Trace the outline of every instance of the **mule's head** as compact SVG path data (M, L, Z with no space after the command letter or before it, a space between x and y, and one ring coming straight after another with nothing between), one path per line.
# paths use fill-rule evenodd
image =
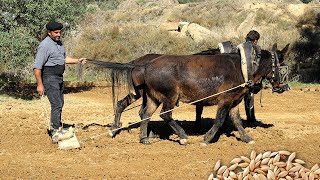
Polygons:
M285 60L284 57L286 53L288 50L289 44L285 45L287 46L281 50L277 50L277 44L274 44L271 53L267 51L263 51L262 54L260 64L257 72L258 76L256 74L255 78L258 78L260 73L262 78L266 78L271 83L272 87L272 92L282 93L285 91L289 90L290 88L288 84L288 72L289 70L288 65L285 64Z

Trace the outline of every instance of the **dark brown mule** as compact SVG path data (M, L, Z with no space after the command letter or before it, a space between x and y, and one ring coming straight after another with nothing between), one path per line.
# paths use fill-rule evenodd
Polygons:
M116 100L117 98L113 90L112 93L113 91L114 111L115 117L109 133L109 136L114 137L119 130L120 130L121 124L120 120L122 112L130 105L134 102L141 98L143 94L143 87L144 80L143 75L139 74L140 73L136 71L135 70L131 76L132 78L132 83L134 91L129 92L124 98L118 101ZM130 62L129 63L129 64L140 65L144 65L154 59L163 55L159 54L147 54L143 56ZM114 89L115 84L113 82L112 87ZM112 81L115 82L115 80Z
M115 116L114 121L109 132L109 136L114 137L121 127L121 123L120 120L122 112L130 105L134 102L141 98L141 97L143 93L144 85L143 87L144 80L142 76L134 71L132 75L132 80L134 88L135 93L130 93L125 97L119 101L115 102ZM137 59L130 62L128 63L138 65L143 65L149 62L158 57L162 56L162 54L147 54ZM195 102L196 108L196 119L195 126L197 131L200 131L201 123L201 118L203 110L203 106L205 106L200 102L196 103ZM254 112L254 108L250 109L248 105L245 105L246 114L247 116L247 120L252 122L256 120ZM195 55L209 55L220 54L220 50L218 49L209 49L205 51L204 51L194 54ZM246 103L245 104L249 103L250 100L248 96L246 95L244 99ZM143 109L143 105L142 108L140 111ZM115 97L115 95L112 96Z
M163 105L162 112L173 109L178 101L189 103L197 100L238 86L245 83L241 71L240 56L237 54L220 54L209 56L194 55L180 56L171 56L167 55L161 56L146 64L146 68L133 68L133 74L136 71L144 75L144 83L146 87L146 99L144 99L146 105L140 115L142 121L140 127L140 142L146 144L150 144L147 134L147 128L149 119L161 103ZM211 129L204 135L204 143L207 144L211 142L218 130L223 124L228 115L239 132L241 140L248 143L254 140L246 134L242 126L238 106L242 99L248 92L248 87L238 87L236 90L229 91L211 98L201 101L202 105L218 105L215 123ZM253 82L256 83L265 78L270 80L275 92L281 93L289 88L286 84L280 84L277 66L284 61L283 54L288 50L288 44L282 51L278 51L275 43L272 53L263 49L261 56L260 64L257 70L254 74ZM168 123L179 137L182 144L186 143L187 135L180 125L172 118L172 111L161 115L161 118Z
M122 99L116 102L115 103L115 116L113 124L111 126L111 130L109 133L110 136L114 137L118 131L116 130L121 127L121 123L120 121L122 112L130 105L142 97L143 93L144 85L143 87L144 79L139 73L141 72L133 71L132 77L132 81L134 88L134 94L133 92L129 92L129 94ZM144 65L149 62L150 62L154 59L159 57L163 55L164 54L147 54L143 56L130 62L129 63L129 64L140 65ZM200 129L201 113L202 115L203 108L201 105L197 105L196 108L196 125L197 129ZM196 54L201 55L211 55L218 54L220 53L219 49L209 49ZM143 109L143 105L142 108L140 111ZM112 96L115 97L115 95Z
M148 63L144 67L140 65L111 63L107 62L91 61L91 63L114 69L132 69L132 74L140 74L146 89L143 101L144 107L140 114L142 121L140 127L140 143L150 144L147 134L148 119L162 102L163 106L162 112L172 109L179 100L183 102L192 102L199 99L237 86L244 83L240 65L240 56L237 54L221 54L219 55L213 55L203 56L199 55L179 56L162 56L155 59ZM204 137L204 143L207 144L212 140L218 130L222 125L229 113L230 118L240 133L240 138L245 142L251 142L253 139L246 134L241 124L239 112L237 106L248 92L248 87L239 87L236 89L202 101L202 105L217 105L218 109L215 123L212 128L208 131ZM262 51L261 60L258 69L254 74L254 84L265 78L269 80L273 87L273 91L280 93L288 89L288 85L281 81L279 77L279 64L283 62L284 53L288 50L288 45L281 51L277 50L274 44L272 53L265 50ZM183 129L172 119L172 112L160 115L173 129L177 135L181 138L181 143L186 142L187 136ZM132 79L129 75L129 81Z

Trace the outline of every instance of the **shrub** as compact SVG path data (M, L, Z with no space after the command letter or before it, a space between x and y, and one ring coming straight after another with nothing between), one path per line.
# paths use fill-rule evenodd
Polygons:
M320 82L320 78L319 74L320 70L320 55L319 51L320 47L320 39L319 35L320 33L319 26L319 22L320 16L318 12L312 11L307 11L304 16L300 18L298 24L296 25L299 31L300 35L298 41L295 42L292 47L292 52L295 56L294 62L295 66L292 69L295 74L300 74L302 82Z
M101 11L94 14L90 14L84 22L86 22L80 37L77 41L76 46L72 47L72 52L81 56L117 62L127 62L149 53L176 54L190 54L211 48L215 48L219 42L230 40L237 44L243 42L244 38L244 32L238 31L238 27L245 21L248 15L255 14L254 25L252 28L259 31L262 36L259 43L264 49L271 49L273 43L278 43L279 48L284 47L287 43L294 44L299 38L301 34L295 26L296 19L290 17L283 14L274 13L274 11L265 9L257 3L251 3L243 0L235 1L207 1L199 3L190 3L169 13L159 6L154 6L146 8L134 9L127 11ZM211 30L215 34L214 38L206 40L200 43L196 43L189 38L181 38L160 30L156 26L162 18L160 17L165 17L167 21L175 22L180 21L184 21L196 23ZM295 66L294 58L299 57L291 52L286 60L291 66ZM244 3L249 3L248 7L254 5L259 9L242 9ZM141 6L150 1L139 1ZM182 3L188 3L192 1L185 1ZM282 4L274 6L286 6Z
M36 48L43 35L45 24L52 20L56 20L65 23L74 28L76 23L81 18L81 14L85 13L85 0L81 1L65 0L45 0L34 3L33 1L13 0L1 0L0 5L1 9L0 14L0 20L1 24L0 29L0 58L1 70L8 73L21 76L25 79L30 78L30 70L32 73L32 65Z
M179 3L182 4L190 3L202 1L200 0L178 0Z

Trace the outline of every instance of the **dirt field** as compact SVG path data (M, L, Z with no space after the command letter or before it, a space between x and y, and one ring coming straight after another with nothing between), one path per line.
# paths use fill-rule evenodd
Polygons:
M48 115L49 105L47 99L39 100L23 100L4 95L0 96L0 120L1 124L0 135L0 179L114 179L182 179L186 180L207 179L216 161L221 160L223 164L228 165L233 158L239 156L249 156L252 149L258 153L270 151L286 150L297 153L297 158L306 161L306 167L310 168L315 164L320 162L320 97L319 86L301 90L297 87L288 92L281 94L272 94L270 89L263 90L261 107L259 102L260 94L256 95L256 117L262 121L245 128L246 132L255 139L255 144L247 144L240 141L238 133L227 124L222 130L219 138L215 142L205 147L199 145L203 138L203 134L198 134L194 132L195 107L188 105L173 112L175 120L177 118L189 135L189 144L185 146L179 145L176 137L157 115L153 117L150 127L153 131L159 134L160 138L151 139L153 145L143 145L139 143L139 128L133 128L129 131L125 130L113 139L107 137L105 132L108 124L113 121L113 110L110 96L111 88L95 88L84 91L70 91L65 94L65 105L63 113L64 122L68 124L74 124L78 127L82 125L91 124L85 129L77 129L77 136L81 143L82 148L66 151L58 150L56 144L52 144L46 130L45 121ZM207 129L215 117L216 107L206 107L203 116L203 127ZM138 113L139 107L123 113L123 125L139 120ZM245 117L243 104L241 104L240 111L245 124ZM139 105L140 101L133 105Z

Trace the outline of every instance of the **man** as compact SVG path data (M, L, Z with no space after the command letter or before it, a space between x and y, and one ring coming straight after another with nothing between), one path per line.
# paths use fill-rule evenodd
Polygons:
M63 92L64 88L63 81L63 75L65 68L65 64L70 64L85 63L85 58L72 58L66 55L65 48L61 42L61 38L63 26L63 24L53 21L46 25L47 32L47 36L40 44L37 49L34 65L34 74L36 79L37 85L37 91L40 96L46 94L50 102L51 106L51 110L50 125L49 129L53 143L57 143L58 141L70 138L73 136L73 132L68 131L67 129L63 129L62 125L61 116L62 110L64 103L64 97Z
M252 44L252 46L254 50L255 56L256 56L254 62L255 63L259 64L259 63L261 56L261 49L259 45L258 46L258 41L260 37L260 35L257 31L253 30L251 30L246 36L246 42L251 42Z
M258 66L260 61L261 55L261 49L259 45L258 46L258 41L260 37L260 35L257 31L253 30L251 30L246 36L245 40L246 42L244 43L250 44L251 47L252 45L253 50L252 64L251 72L247 73L252 76L252 75ZM250 92L246 95L244 96L244 100L246 108L247 121L248 120L252 122L257 120L256 119L254 111L254 98L253 94L255 94L260 91L262 87L262 83L260 82L259 84L255 84L251 86L251 88ZM252 80L251 77L249 77L249 80Z

